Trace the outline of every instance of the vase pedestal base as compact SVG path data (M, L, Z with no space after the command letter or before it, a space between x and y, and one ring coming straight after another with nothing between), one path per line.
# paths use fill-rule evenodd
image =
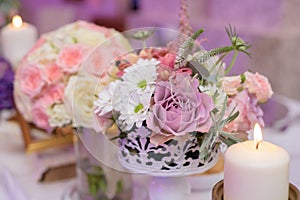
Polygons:
M180 200L185 199L191 192L191 187L186 177L152 177L152 179L149 186L149 199L152 200L166 200L164 199Z

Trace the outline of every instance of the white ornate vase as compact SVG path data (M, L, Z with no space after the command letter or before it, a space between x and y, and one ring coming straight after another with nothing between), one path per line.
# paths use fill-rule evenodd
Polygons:
M218 159L219 149L217 148L210 154L210 158L205 161L200 157L199 146L197 138L189 134L185 137L177 137L166 142L160 145L156 146L150 142L151 131L144 126L129 133L126 137L119 140L119 148L118 157L121 164L128 169L136 173L142 173L153 176L149 188L149 194L150 200L172 199L177 200L183 199L191 192L191 188L188 182L184 176L203 172L209 169L215 165Z

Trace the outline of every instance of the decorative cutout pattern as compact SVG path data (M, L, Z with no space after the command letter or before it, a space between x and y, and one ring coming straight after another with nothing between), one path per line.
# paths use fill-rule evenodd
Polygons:
M199 147L196 138L188 134L187 137L177 137L168 141L161 145L156 146L150 142L151 131L144 126L137 129L128 134L127 137L119 140L120 149L119 154L119 160L123 166L135 172L146 173L157 176L174 176L198 173L205 171L213 166L217 160L219 150L215 149L206 163L200 157Z

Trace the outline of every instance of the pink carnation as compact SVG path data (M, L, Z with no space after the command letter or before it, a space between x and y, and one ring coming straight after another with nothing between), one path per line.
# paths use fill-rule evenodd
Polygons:
M22 92L23 92L28 96L32 98L36 96L40 93L42 89L45 84L44 77L42 72L38 66L30 64L28 64L20 67L21 69L18 74L20 81L20 85Z
M264 126L264 122L262 118L263 114L263 112L259 106L257 105L257 101L256 97L249 96L248 92L245 90L230 98L229 99L227 108L226 112L227 114L231 113L234 108L235 112L239 110L239 114L236 119L225 126L224 130L228 132L236 132L240 131L245 132L253 128L255 123L259 123L262 126Z
M246 78L245 82L244 83L244 87L248 90L250 94L254 94L257 98L259 103L263 102L265 102L271 97L273 93L272 89L268 80L265 76L258 74L260 73L256 73L254 74L249 72L245 72L244 74Z
M66 46L61 50L59 54L56 62L58 66L60 66L63 70L64 71L69 73L73 73L77 72L82 61L84 57L84 50L85 50L83 46L79 44L74 44L76 45L72 45Z

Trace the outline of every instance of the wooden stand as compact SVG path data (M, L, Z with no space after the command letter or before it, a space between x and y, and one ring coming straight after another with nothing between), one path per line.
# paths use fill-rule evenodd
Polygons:
M212 192L212 200L224 200L224 189L224 181L222 180L220 181L214 185ZM294 185L290 183L289 186L289 199L287 200L300 200L300 196L299 191Z
M24 144L25 148L28 153L39 151L50 148L55 147L66 145L70 145L73 144L73 131L72 127L57 128L55 131L55 134L50 135L52 134L45 133L46 137L40 138L34 137L32 131L35 130L42 132L43 130L39 129L33 125L28 123L17 110L16 112L16 116L17 120L20 125L24 142Z

